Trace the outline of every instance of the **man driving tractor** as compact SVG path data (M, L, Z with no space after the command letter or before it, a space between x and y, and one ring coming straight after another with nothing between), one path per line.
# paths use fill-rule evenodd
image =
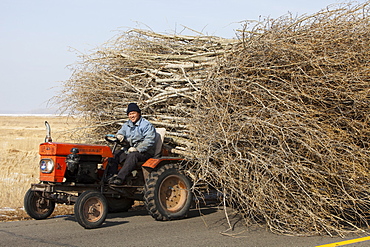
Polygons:
M127 175L135 169L138 162L144 162L154 156L156 131L153 125L147 120L141 116L141 111L136 103L129 103L126 113L128 116L129 120L123 124L123 125L116 135L117 139L121 142L126 142L128 146L116 151L113 158L109 158L109 173L112 177L109 178L108 183L116 185L120 185L124 183ZM123 163L121 170L117 173L119 164Z
M164 128L155 129L149 121L141 117L141 109L134 103L130 103L127 109L128 121L124 123L122 127L115 136L106 135L105 139L109 142L115 144L112 148L106 145L74 143L61 143L52 141L50 125L45 121L47 134L44 142L39 145L40 160L39 165L40 179L39 183L33 183L24 198L25 211L33 218L39 220L48 218L54 211L56 203L63 203L69 205L74 205L74 212L75 218L80 225L87 229L97 228L103 224L109 212L124 212L131 208L135 200L144 201L149 214L155 219L160 221L180 219L186 216L193 201L192 188L193 184L187 169L189 163L181 157L175 156L166 156L170 154L163 149ZM122 146L121 150L116 151L118 145ZM123 166L117 174L118 169L121 164ZM137 170L135 174L131 174L133 170Z

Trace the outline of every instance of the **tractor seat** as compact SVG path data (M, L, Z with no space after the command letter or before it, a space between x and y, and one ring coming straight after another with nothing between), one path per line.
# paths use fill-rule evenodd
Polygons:
M166 132L166 129L164 128L156 128L156 132L155 143L155 149L154 158L159 158L161 156L162 146L164 141L164 137Z
M155 150L153 158L159 158L161 157L162 147L164 141L164 137L166 132L166 129L164 128L156 128L155 144ZM145 162L138 162L137 167L141 167Z

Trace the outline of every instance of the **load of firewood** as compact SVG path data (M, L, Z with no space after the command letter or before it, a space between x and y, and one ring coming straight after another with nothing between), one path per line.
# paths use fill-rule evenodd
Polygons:
M343 4L329 7L313 15L296 17L284 16L275 20L268 19L251 26L246 24L237 34L239 39L229 40L216 37L198 36L165 35L143 30L133 30L124 33L89 55L83 55L80 63L74 66L74 74L64 85L64 90L59 96L63 106L74 114L81 114L87 120L85 136L97 140L107 133L115 133L122 122L126 120L125 110L129 102L137 102L146 117L157 127L166 127L172 151L186 151L182 154L193 163L193 173L221 191L224 202L236 209L244 218L246 223L263 223L276 233L299 235L330 234L342 236L349 232L359 232L368 227L370 203L370 86L369 73L370 50L369 3L359 5Z
M127 120L126 107L131 102L138 103L145 117L151 121L156 127L164 127L168 130L166 135L179 150L188 149L192 145L188 138L189 132L187 125L191 122L198 95L203 82L207 80L210 72L218 66L218 57L224 54L237 40L228 40L216 37L198 36L165 35L143 30L135 29L124 33L114 40L110 41L89 55L81 55L82 61L73 67L74 72L70 79L64 83L64 87L58 99L62 104L63 108L73 114L82 115L87 121L86 125L89 129L85 133L84 140L88 132L89 138L95 141L101 139L104 133L116 133L119 124Z

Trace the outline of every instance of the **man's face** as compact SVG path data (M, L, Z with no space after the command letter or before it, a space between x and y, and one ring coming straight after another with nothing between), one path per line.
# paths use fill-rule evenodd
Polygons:
M128 116L130 120L134 123L136 123L140 118L140 113L139 113L135 111L130 111L132 112L129 112Z

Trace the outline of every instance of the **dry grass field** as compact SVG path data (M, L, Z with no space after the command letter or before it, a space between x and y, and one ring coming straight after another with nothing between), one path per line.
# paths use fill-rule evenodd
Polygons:
M70 137L67 130L71 130L77 126L77 120L70 117L60 116L0 116L0 192L0 220L8 220L14 218L28 218L22 209L23 205L23 198L26 191L30 188L30 184L38 182L39 170L39 156L38 152L39 144L43 142L46 134L44 122L48 121L51 126L53 141L62 142L68 142ZM55 213L59 213L57 207Z

